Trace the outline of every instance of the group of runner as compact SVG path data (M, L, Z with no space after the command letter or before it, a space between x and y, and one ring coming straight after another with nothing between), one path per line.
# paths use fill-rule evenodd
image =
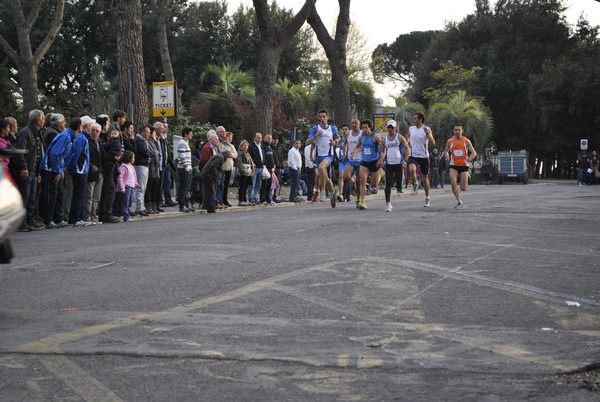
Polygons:
M311 128L306 144L314 147L314 164L317 170L316 185L312 201L323 201L328 189L331 205L335 209L340 191L344 199L344 183L349 183L356 174L357 198L356 207L361 210L367 209L366 198L368 178L372 187L377 188L380 178L379 168L385 168L386 188L385 186L386 211L391 212L393 208L391 202L391 189L394 183L397 189L401 189L403 163L406 161L413 188L412 195L417 195L420 182L425 193L425 207L431 207L429 173L430 161L428 147L436 144L431 128L425 125L425 114L421 112L414 113L407 138L396 131L397 123L394 119L386 122L387 136L373 132L373 122L368 119L363 120L353 119L350 127L343 125L340 134L335 126L329 124L328 112L323 109L318 112L319 123ZM453 193L457 201L455 208L459 209L463 207L460 191L466 191L468 186L469 164L478 155L469 139L463 136L464 128L460 122L453 125L453 135L446 143L443 155L449 163L449 175ZM328 171L334 160L333 152L338 142L340 151L339 158L339 177L337 190L329 176Z

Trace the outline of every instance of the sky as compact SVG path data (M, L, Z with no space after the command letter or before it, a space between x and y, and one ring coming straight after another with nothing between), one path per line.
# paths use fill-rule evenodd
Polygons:
M413 0L352 0L350 4L350 15L352 23L360 25L360 29L372 51L379 44L394 42L399 35L415 31L438 30L444 29L446 23L452 21L456 22L461 20L466 16L474 12L475 0ZM581 13L593 25L600 25L600 2L593 0L566 0L562 3L569 8L565 13L568 22L574 26ZM334 26L339 9L338 0L317 0L316 7L322 20L331 32ZM386 104L390 103L389 92L398 93L399 89L380 86L376 86L376 96L383 99ZM286 8L297 11L304 5L304 0L278 0L278 4ZM252 8L252 0L227 0L229 12L233 13L241 3ZM491 0L492 8L496 1Z

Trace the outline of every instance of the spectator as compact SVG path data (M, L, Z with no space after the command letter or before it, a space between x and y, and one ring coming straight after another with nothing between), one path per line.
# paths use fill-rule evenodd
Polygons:
M121 213L123 217L123 223L132 222L131 211L132 200L134 191L138 186L136 171L132 164L135 159L135 155L131 150L126 150L123 154L121 161L122 162L119 168L119 174L118 178L117 189L122 195L121 200L122 204L121 209Z
M26 149L28 154L15 156L11 163L15 165L13 177L16 181L20 191L26 211L26 219L18 230L21 232L28 232L32 230L43 229L44 225L34 219L36 210L38 185L39 163L43 156L45 147L40 136L40 131L44 125L45 119L44 113L40 110L35 109L29 113L29 124L21 130L16 138L15 146L19 149Z
M265 165L264 153L261 145L262 141L262 133L256 132L253 140L249 147L249 153L253 161L255 168L248 196L250 204L255 205L259 203L260 197L260 190L262 186L262 171Z
M290 189L290 193L289 202L299 202L304 200L298 197L300 182L300 175L302 167L302 160L301 155L299 150L301 146L301 141L298 137L294 142L293 146L288 152L288 165L291 184Z
M182 130L181 135L182 139L179 143L177 149L177 171L179 180L178 185L178 196L177 196L180 212L192 212L195 210L189 206L188 201L191 182L192 167L191 150L188 142L193 138L193 132L191 128L187 127Z
M92 119L84 115L85 119L80 119L81 125L80 133L76 134L68 156L66 160L66 169L71 177L72 187L72 194L69 211L68 220L69 225L78 227L89 226L91 222L85 214L85 200L87 188L87 178L89 170L90 159L89 146L87 135L83 128L89 129Z
M100 223L97 214L103 186L104 176L104 172L107 168L107 163L105 151L99 140L100 134L100 125L94 122L90 127L90 132L88 140L90 156L90 167L88 172L86 197L85 202L85 212L86 220L94 224Z
M75 118L71 120L67 129L56 135L50 144L40 164L40 170L42 174L42 198L45 204L44 213L44 222L47 229L69 226L69 223L63 221L64 184L64 176L67 159L70 156L72 147L76 137L82 132L82 124L80 118Z
M222 166L226 159L232 156L230 149L228 147L224 147L223 151L214 155L204 166L202 171L203 183L203 192L204 190L203 199L203 208L207 210L208 213L212 213L216 212L215 206L216 192L217 187L222 171Z
M144 198L148 182L149 166L151 154L148 142L151 134L151 126L144 126L136 136L135 138L136 150L134 164L137 176L139 186L135 190L135 205L136 203L135 214L142 216L148 216L148 212L145 207Z
M236 160L237 164L238 184L238 206L245 206L249 205L247 194L249 185L251 184L254 173L255 167L251 157L248 151L249 147L248 141L242 140L240 144L240 148L238 152L238 156Z
M158 206L160 198L161 189L160 162L160 155L156 129L152 129L151 134L148 140L148 147L150 150L150 155L148 167L148 177L147 188L145 194L146 211L151 214L156 214L164 211Z

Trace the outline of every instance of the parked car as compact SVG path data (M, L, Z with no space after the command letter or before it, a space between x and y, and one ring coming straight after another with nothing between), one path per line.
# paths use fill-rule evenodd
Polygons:
M16 232L22 223L25 216L25 211L20 193L15 184L11 176L5 171L4 167L0 163L0 263L9 263L13 257L13 253L10 243L9 237L12 233ZM0 149L0 160L6 157L25 152L24 150L10 149Z

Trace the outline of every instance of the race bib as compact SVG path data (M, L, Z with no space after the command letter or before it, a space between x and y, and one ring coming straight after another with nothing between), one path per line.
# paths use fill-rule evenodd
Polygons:
M461 149L457 150L454 150L454 155L458 157L462 157L464 155L463 150L459 150Z
M369 148L363 148L363 151L364 155L371 155L371 149Z

